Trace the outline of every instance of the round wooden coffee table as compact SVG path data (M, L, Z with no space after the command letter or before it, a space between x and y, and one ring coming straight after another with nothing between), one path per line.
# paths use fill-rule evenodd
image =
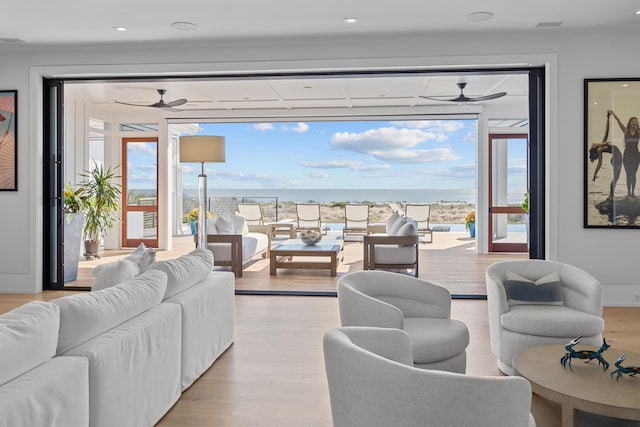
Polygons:
M572 370L562 367L560 360L566 352L563 345L552 345L529 348L517 354L513 361L513 366L517 374L529 380L534 393L546 399L559 403L561 407L563 427L577 427L575 410L579 410L621 419L640 420L640 375L633 377L622 375L618 381L609 374L616 369L614 363L622 353L627 353L623 366L640 366L640 354L609 347L601 356L611 365L605 372L596 359L586 363L579 359L572 359ZM575 350L598 350L594 347L579 344L574 347Z

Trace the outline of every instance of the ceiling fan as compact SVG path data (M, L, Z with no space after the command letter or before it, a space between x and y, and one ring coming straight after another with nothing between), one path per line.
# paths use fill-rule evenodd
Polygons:
M122 102L116 100L115 102L120 104L132 106L157 108L162 109L167 111L171 111L178 112L184 110L175 108L173 108L183 105L187 103L187 99L182 98L169 102L165 102L163 99L164 94L166 93L166 89L156 89L160 96L160 100L158 102L151 104L137 104Z
M419 96L422 98L439 101L454 102L462 103L467 102L471 102L491 100L499 98L504 96L508 93L504 92L500 92L484 96L474 97L468 97L464 95L463 91L467 84L466 82L460 82L456 84L460 89L460 94L458 97L450 99L446 99L439 97Z

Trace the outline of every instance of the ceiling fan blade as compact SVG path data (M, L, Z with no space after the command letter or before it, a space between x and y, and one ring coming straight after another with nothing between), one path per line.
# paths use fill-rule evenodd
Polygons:
M484 96L477 97L471 98L466 98L470 101L480 101L496 99L504 96L508 93L504 92L498 92L500 93L496 93Z
M181 98L183 99L179 99L166 103L165 102L165 106L170 107L175 107L183 105L187 103L187 99Z
M152 107L155 105L141 104L137 104L122 102L115 100L116 103L124 105L140 107Z
M454 99L439 97L421 96L418 97L422 98L437 101L441 101L450 102L454 101L458 98Z
M161 108L166 111L177 112L181 112L185 110L181 109L177 109L172 107L166 106Z

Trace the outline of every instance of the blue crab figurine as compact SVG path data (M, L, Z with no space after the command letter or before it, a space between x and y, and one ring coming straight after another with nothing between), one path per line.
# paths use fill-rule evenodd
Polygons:
M587 350L574 350L573 347L579 343L582 336L578 336L578 337L566 344L564 348L568 351L560 360L562 365L566 370L567 363L572 372L571 359L586 359L585 363L597 358L599 364L602 364L605 371L609 368L609 363L602 357L602 353L610 347L603 337L603 344L597 351Z
M640 372L640 367L624 367L620 365L625 359L626 353L620 356L615 363L615 365L618 369L614 370L610 375L613 380L613 375L617 375L616 380L617 382L622 374L629 374L629 376L634 376Z

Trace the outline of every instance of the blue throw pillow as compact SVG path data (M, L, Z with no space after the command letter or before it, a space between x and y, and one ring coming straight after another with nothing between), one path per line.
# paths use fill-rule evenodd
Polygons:
M549 274L535 281L524 278L514 273L507 271L507 288L506 286L508 301L509 305L563 305L562 287L560 281L558 272Z

